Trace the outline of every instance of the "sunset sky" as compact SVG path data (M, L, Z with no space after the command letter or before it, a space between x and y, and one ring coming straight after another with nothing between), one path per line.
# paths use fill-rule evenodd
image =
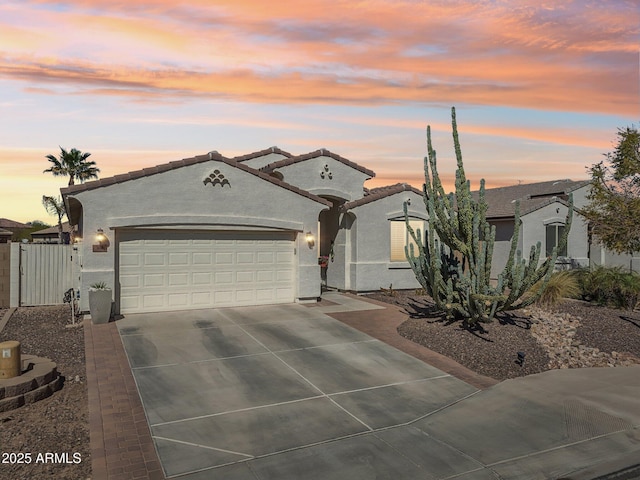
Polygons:
M42 173L49 165L44 155L59 153L59 146L89 152L105 177L215 150L228 158L274 146L297 155L324 147L378 173L366 185L371 187L403 181L421 187L426 125L431 125L442 177L449 180L456 169L450 131L450 106L456 107L466 172L474 185L484 177L488 187L561 178L586 179L586 167L603 159L602 154L613 149L617 128L636 125L640 117L639 68L640 8L639 0L564 0L560 1L480 0L306 0L270 2L262 0L133 0L0 0L0 217L25 222L37 219L55 223L41 205L41 195L56 195L67 180Z

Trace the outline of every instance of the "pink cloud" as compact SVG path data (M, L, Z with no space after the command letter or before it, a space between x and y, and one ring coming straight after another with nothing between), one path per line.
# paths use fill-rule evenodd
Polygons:
M441 102L447 104L465 103L635 115L636 95L625 86L637 80L637 11L621 1L609 4L569 2L534 7L523 1L481 3L469 1L416 3L407 1L333 2L320 1L267 3L254 0L216 3L200 0L178 3L160 0L145 0L132 5L104 0L75 0L65 12L42 8L57 3L44 1L26 5L36 13L32 29L27 25L9 30L0 75L32 82L64 81L80 90L93 86L91 93L107 95L217 96L254 102L333 103ZM51 34L28 40L30 32L45 32L47 20L69 34L50 43ZM39 52L38 56L24 54L30 47Z

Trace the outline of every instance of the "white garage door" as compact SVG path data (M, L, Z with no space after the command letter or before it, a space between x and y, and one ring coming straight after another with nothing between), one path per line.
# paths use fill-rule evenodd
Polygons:
M164 311L213 307L285 303L294 302L294 234L275 232L218 232L162 230L135 230L118 233L119 248L120 312L126 313Z

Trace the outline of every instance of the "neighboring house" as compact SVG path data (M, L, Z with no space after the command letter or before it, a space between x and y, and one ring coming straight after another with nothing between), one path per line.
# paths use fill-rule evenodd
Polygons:
M531 249L540 241L541 247L541 260L550 255L564 229L568 205L569 194L573 194L575 208L567 248L559 253L558 264L589 265L589 245L585 219L577 212L584 204L589 181L572 181L567 179L487 189L484 195L488 205L487 220L496 227L496 238L492 268L492 277L496 278L506 264L515 227L515 219L516 201L520 206L521 227L517 249L521 252L524 258L528 260Z
M4 218L0 218L0 229L11 232L12 236L22 230L29 228L29 225L24 224L19 222ZM11 240L11 235L8 239Z
M588 203L589 181L574 181L566 179L551 181L487 189L485 196L488 205L487 216L489 223L496 226L496 238L492 268L492 277L497 278L507 262L510 246L510 240L514 232L516 201L520 202L521 227L517 249L521 252L524 258L528 260L531 249L540 241L542 260L552 252L564 230L568 206L569 194L573 196L574 214L566 248L558 253L557 268L573 268L583 266L597 265L633 267L636 271L640 271L640 256L616 255L598 245L590 236L586 219L579 213Z
M59 243L59 232L58 225L56 225L51 227L31 233L33 243L52 243L56 244ZM68 244L71 242L72 235L74 232L70 226L68 222L63 222L62 226L63 228L63 242L61 243Z
M11 241L11 238L14 232L0 228L0 243L7 243Z
M362 292L387 288L402 289L419 287L403 251L411 241L404 222L403 205L407 201L411 225L423 232L428 219L421 191L404 184L368 189L363 186L376 173L325 149L297 156L275 147L230 159L215 152L61 189L71 223L77 225L81 238L82 262L81 309L88 309L87 291L93 283L102 282L113 288L116 314L215 307L317 301L323 285L343 290ZM577 206L584 202L586 182L560 181L487 190L490 222L497 226L496 271L507 261L504 249L514 230L515 199L521 199L522 231L520 246L525 252L539 240L547 249L561 231L566 211L568 192L574 191ZM583 221L575 217L566 257L576 264L588 264L587 232Z

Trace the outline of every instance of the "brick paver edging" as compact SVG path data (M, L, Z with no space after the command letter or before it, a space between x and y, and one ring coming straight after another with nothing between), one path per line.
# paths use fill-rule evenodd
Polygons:
M86 318L84 324L89 413L90 442L92 461L92 480L125 480L142 479L165 480L157 455L131 370L115 322L95 326Z

